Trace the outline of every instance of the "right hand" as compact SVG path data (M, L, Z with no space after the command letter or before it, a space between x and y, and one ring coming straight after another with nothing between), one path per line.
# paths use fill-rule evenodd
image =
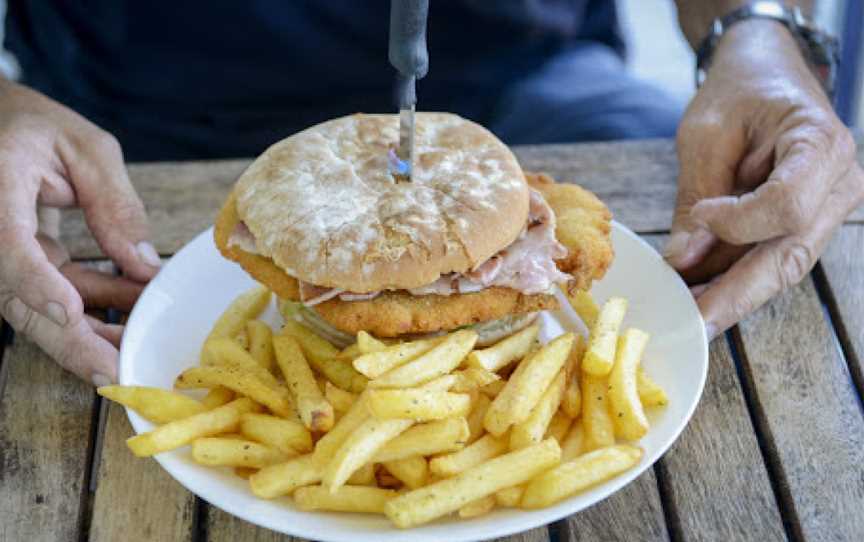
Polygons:
M149 240L149 228L145 211L129 180L117 139L71 110L30 89L8 81L0 80L0 251L0 314L15 330L28 336L65 368L97 386L115 381L121 327L106 324L84 314L85 307L131 309L143 286L159 270L159 257ZM59 218L54 208L81 207L88 225L103 252L124 272L125 278L102 273L70 262L68 253L58 240Z

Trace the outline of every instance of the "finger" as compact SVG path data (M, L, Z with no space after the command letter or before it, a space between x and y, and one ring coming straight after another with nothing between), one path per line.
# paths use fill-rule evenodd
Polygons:
M693 266L707 254L716 241L714 235L693 219L690 210L703 199L731 193L734 187L736 169L745 150L744 145L745 138L741 129L725 126L721 120L709 114L701 114L696 118L696 113L688 113L687 117L694 115L694 120L685 120L679 129L677 144L679 163L678 189L670 237L664 250L664 255L669 263L678 270ZM698 102L694 101L690 108L699 109Z
M117 349L106 340L95 333L85 318L80 318L76 323L61 327L32 309L15 296L7 296L0 300L0 309L3 315L16 331L26 335L63 367L83 379L96 385L103 385L116 381L116 370L118 355Z
M103 309L112 308L127 312L131 310L143 290L144 285L124 277L117 276L99 271L77 263L68 263L59 269L63 275L72 283L79 292L86 308L94 308Z
M713 278L725 272L737 261L753 247L753 245L732 245L721 241L716 243L700 262L690 267L679 270L681 276L687 284L699 284L708 282Z
M832 191L812 227L803 236L789 236L760 244L747 253L724 274L713 281L697 300L709 331L717 334L727 329L755 310L776 294L797 283L806 276L835 230L864 197L864 176L858 167L854 167Z
M851 142L848 149L839 149L843 144L833 145L826 154L824 147L807 140L798 140L791 144L780 143L776 165L766 181L753 191L738 196L728 195L703 200L694 205L691 211L692 219L702 224L721 239L732 244L743 244L759 242L783 236L803 233L815 219L818 210L822 208L834 184L844 176L852 158Z
M8 297L13 295L35 310L49 318L60 326L80 321L83 313L83 305L77 292L51 262L37 240L36 193L25 183L16 183L7 178L0 180L4 192L0 202L0 244L4 251L0 261L0 296Z
M61 147L61 157L75 187L78 203L84 212L87 223L103 251L134 280L147 281L155 275L161 263L158 255L150 242L150 230L144 207L129 180L119 144L110 134L95 128L84 136Z
M124 331L124 326L115 324L109 324L91 316L85 314L85 318L93 331L98 335L109 342L115 347L119 349L123 331Z

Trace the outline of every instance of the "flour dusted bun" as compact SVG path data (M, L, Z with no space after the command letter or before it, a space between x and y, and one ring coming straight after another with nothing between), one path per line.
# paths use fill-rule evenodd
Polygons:
M414 182L397 182L387 169L387 152L398 145L398 116L357 114L316 125L273 145L244 172L232 193L237 215L253 234L257 252L293 277L322 287L336 287L358 292L419 287L434 282L441 274L469 271L514 241L527 223L529 192L523 172L510 150L489 131L452 113L417 113L416 120Z

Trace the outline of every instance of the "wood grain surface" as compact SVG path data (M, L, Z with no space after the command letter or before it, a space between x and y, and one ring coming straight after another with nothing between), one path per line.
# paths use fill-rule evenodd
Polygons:
M76 540L85 519L91 433L94 429L94 391L91 387L63 370L35 345L20 337L4 350L3 368L5 384L0 397L0 541L59 541Z
M257 526L224 512L216 507L209 506L207 511L206 534L206 541L212 542L309 542L304 539L297 538L282 534Z
M849 373L830 327L822 315L822 308L812 281L808 278L758 311L739 326L746 385L753 398L757 428L765 437L766 451L777 473L780 498L794 535L811 541L858 540L864 531L864 470L864 420L859 400L849 378Z
M90 540L107 542L121 540L133 533L141 540L187 541L193 539L193 515L195 507L195 497L176 481L152 459L138 459L133 456L124 441L134 435L124 408L107 400L108 406L98 470L90 531Z

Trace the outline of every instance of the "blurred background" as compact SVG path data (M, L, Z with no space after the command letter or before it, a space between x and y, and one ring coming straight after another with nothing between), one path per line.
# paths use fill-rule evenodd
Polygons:
M616 0L619 6L625 36L629 45L628 66L634 73L662 88L685 105L695 92L694 73L695 57L685 40L677 24L674 0ZM815 18L818 24L840 38L843 45L843 59L838 84L838 112L846 123L859 131L864 127L864 108L862 104L862 75L864 71L864 40L861 35L864 21L864 8L861 0L816 0ZM0 50L0 73L12 79L17 78L18 68L15 59L6 50ZM0 0L0 21L5 18L6 0ZM0 44L4 28L0 25Z

